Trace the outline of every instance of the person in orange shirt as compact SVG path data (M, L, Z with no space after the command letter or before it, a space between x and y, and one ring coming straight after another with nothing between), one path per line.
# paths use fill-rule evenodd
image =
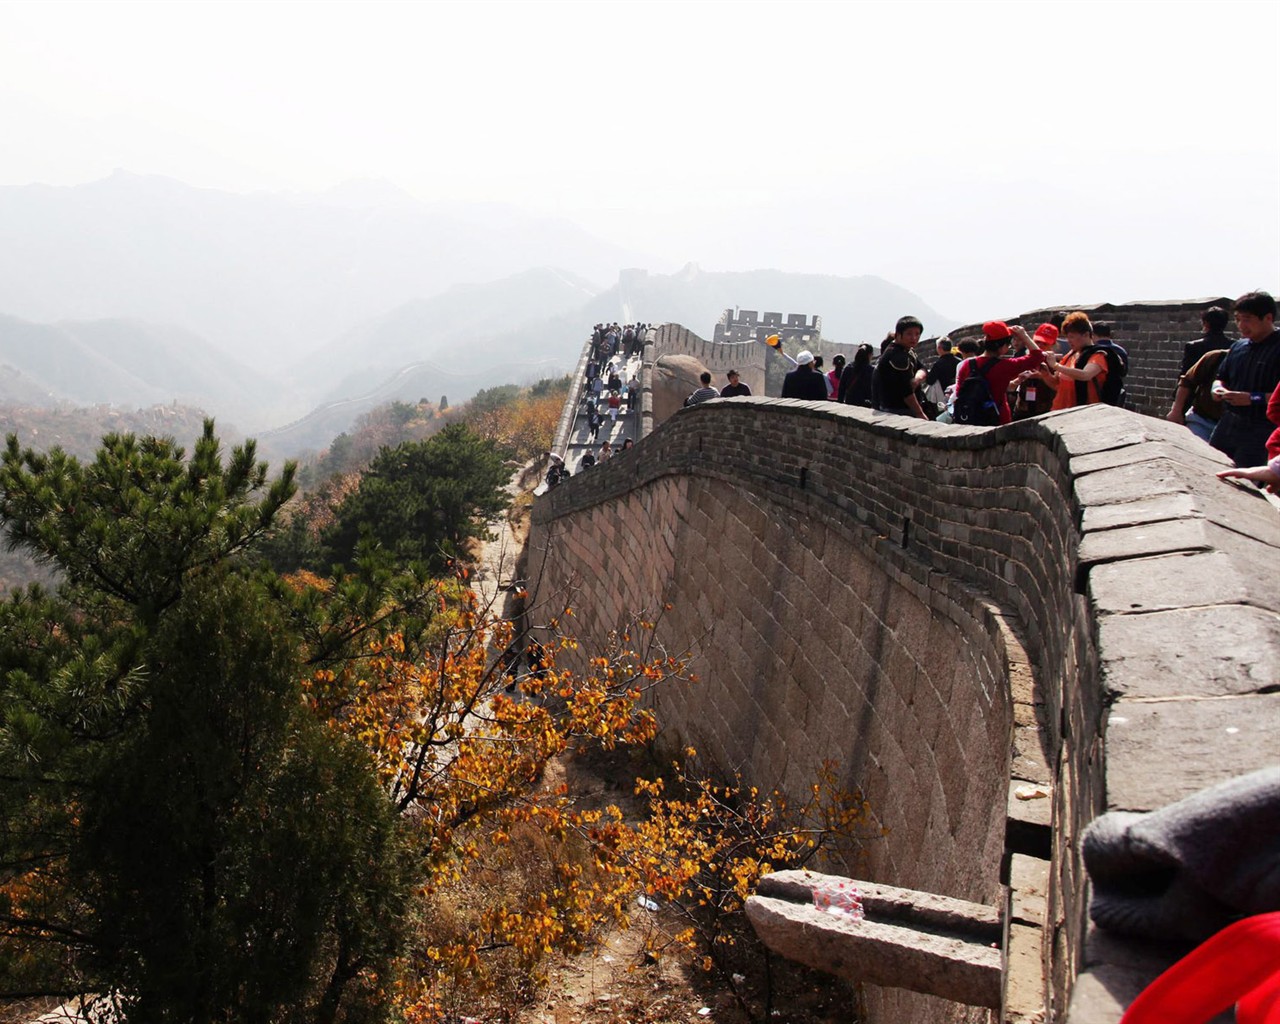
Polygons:
M1052 376L1045 374L1044 381L1056 391L1052 409L1057 410L1072 408L1078 405L1099 403L1108 370L1105 354L1096 351L1085 359L1081 359L1082 351L1094 345L1093 326L1084 312L1074 312L1067 316L1062 324L1061 331L1071 349L1059 359Z

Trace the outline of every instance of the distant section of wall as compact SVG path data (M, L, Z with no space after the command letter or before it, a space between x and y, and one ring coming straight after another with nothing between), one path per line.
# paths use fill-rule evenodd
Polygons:
M775 312L760 313L754 310L742 310L726 309L719 319L714 331L713 340L720 343L754 341L762 343L771 335L778 335L785 346L792 351L804 348L815 348L821 339L822 319L816 314L811 318L804 314L783 314Z
M1032 311L1006 320L1011 324L1021 324L1030 332L1057 312L1084 311L1092 320L1107 321L1113 325L1113 339L1128 351L1130 367L1126 382L1130 409L1149 415L1163 417L1171 406L1179 374L1183 345L1202 337L1201 316L1206 309L1216 305L1230 311L1234 302L1226 298L1208 298L1196 300L1056 307ZM948 335L955 342L968 338L981 340L981 324L972 324L954 330Z
M718 390L727 385L726 372L731 369L737 369L742 379L756 395L764 394L765 378L765 361L771 354L767 347L752 340L708 341L677 324L662 324L655 332L652 358L655 360L665 354L680 354L689 355L700 361L713 375L713 386Z
M1182 428L1104 406L1075 410L990 430L927 424L832 404L748 398L683 410L629 453L554 490L535 504L530 566L541 593L572 584L582 635L599 637L633 613L673 605L658 627L661 640L677 649L697 641L701 686L660 696L659 711L671 730L760 785L799 786L822 755L839 755L849 782L863 786L888 836L868 848L863 869L872 879L977 900L995 901L1008 881L1005 1020L1064 1019L1076 972L1087 967L1070 1014L1081 1023L1117 1019L1124 992L1151 972L1131 948L1085 940L1086 885L1077 851L1082 826L1107 807L1144 810L1267 762L1280 721L1280 699L1256 667L1280 662L1280 587L1258 568L1276 564L1280 521L1264 500L1211 478L1222 459ZM944 1011L907 994L881 993L872 1002L878 1021L941 1020ZM1017 799L1021 786L1040 787L1045 799Z

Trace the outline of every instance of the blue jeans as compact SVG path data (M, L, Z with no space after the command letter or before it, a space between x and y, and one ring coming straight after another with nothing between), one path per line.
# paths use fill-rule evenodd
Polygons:
M1204 417L1192 410L1187 412L1185 416L1186 426L1199 438L1208 443L1218 421Z

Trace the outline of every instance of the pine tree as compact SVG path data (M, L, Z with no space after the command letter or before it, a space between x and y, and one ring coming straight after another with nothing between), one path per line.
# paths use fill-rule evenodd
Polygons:
M63 581L55 594L32 588L0 605L0 994L81 995L124 1012L131 1024L154 1022L317 1021L378 1019L385 995L377 981L398 946L405 895L413 876L398 822L364 752L315 719L301 701L299 641L267 585L249 572L242 556L293 492L291 465L271 484L250 443L234 450L224 464L210 421L189 460L171 440L108 435L93 463L21 449L11 436L0 467L0 522L11 545L28 549L56 568Z
M502 488L510 474L496 448L463 425L452 424L426 441L405 443L380 450L362 479L358 490L339 506L334 524L322 536L328 568L334 562L350 567L362 540L374 544L403 563L420 562L435 574L445 571L449 561L463 554L466 540L484 535L485 525L506 507L510 499Z

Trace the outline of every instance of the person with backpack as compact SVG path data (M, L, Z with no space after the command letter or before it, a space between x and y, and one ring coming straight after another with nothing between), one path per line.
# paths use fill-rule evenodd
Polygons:
M951 413L954 424L993 426L1011 422L1012 416L1007 397L1010 385L1026 371L1033 371L1046 362L1046 353L1033 343L1022 326L1009 327L1004 321L991 321L983 325L983 354L961 364L957 370L955 396ZM1015 338L1029 349L1027 354L1019 357L1007 356Z
M1057 390L1052 407L1054 411L1103 402L1103 393L1110 370L1108 356L1104 350L1095 345L1092 325L1086 313L1077 311L1070 314L1063 321L1061 332L1069 346L1069 351L1058 359L1051 386Z
M1104 352L1108 359L1109 372L1106 386L1103 391L1103 402L1123 408L1127 403L1127 394L1124 383L1129 367L1129 357L1126 349L1114 342L1111 336L1111 324L1107 322L1094 322L1094 344Z
M1051 367L1046 362L1033 371L1024 372L1020 377L1012 394L1016 394L1012 407L1014 421L1048 413L1051 409L1055 395ZM1036 347L1046 352L1055 352L1059 334L1059 328L1049 321L1039 325L1031 338Z

